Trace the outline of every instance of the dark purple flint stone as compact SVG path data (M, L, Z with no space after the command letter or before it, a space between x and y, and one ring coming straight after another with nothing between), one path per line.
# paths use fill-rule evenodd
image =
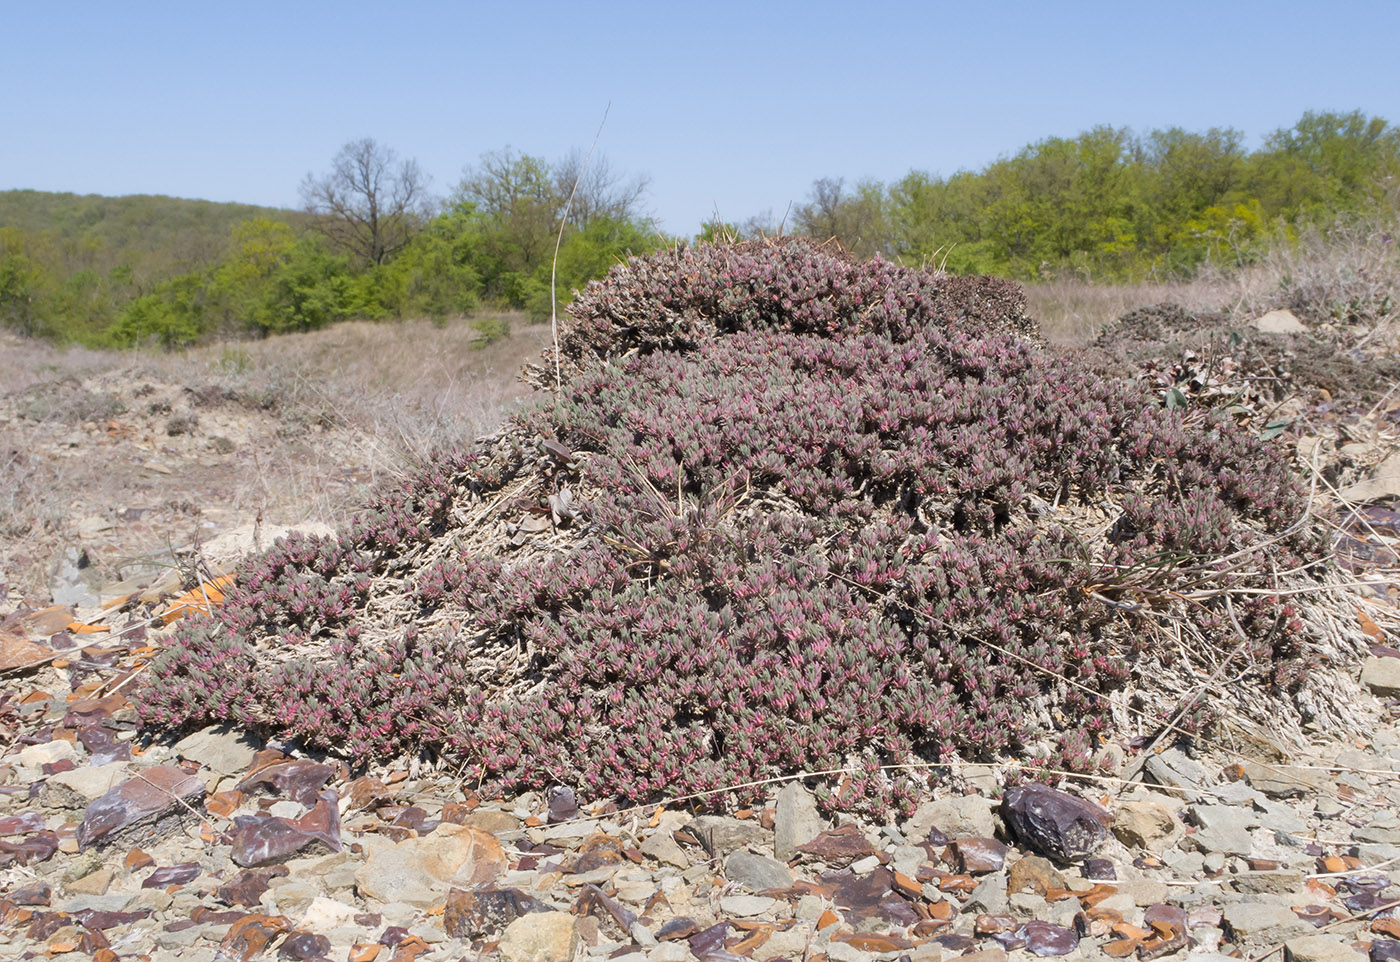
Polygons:
M308 960L328 955L331 947L330 941L326 936L303 931L291 933L282 944L277 953L278 959L289 960Z
M198 863L190 862L157 869L142 882L141 888L163 888L170 885L182 885L198 877L202 873Z
M1111 860L1100 858L1089 858L1084 863L1084 875L1086 879L1100 881L1117 880L1116 868Z
M1400 941L1385 939L1376 939L1371 942L1369 953L1369 962L1400 962Z
M724 940L727 935L730 925L729 921L722 921L691 936L687 940L692 953L698 958L702 959L724 949Z
M1025 939L1025 949L1038 956L1057 956L1069 954L1079 946L1079 938L1073 930L1040 920L1034 920L1026 923L1018 930L1018 934Z
M1038 853L1064 862L1076 861L1089 857L1106 839L1110 815L1100 807L1079 797L1038 784L1030 784L1013 788L1006 792L1001 805L1001 815L1017 838L1028 847Z
M285 866L277 865L268 868L244 871L229 882L219 888L216 893L218 899L228 905L234 905L252 908L260 904L262 895L267 891L272 878L287 875L289 871Z
M47 861L58 850L58 835L51 831L42 831L16 843L0 841L0 869L14 864L25 865Z
M982 874L999 871L1004 867L1008 846L993 838L963 838L952 843L959 871L965 874Z
M548 804L548 823L562 822L574 818L578 815L578 809L575 794L572 789L565 786L554 786L547 792Z

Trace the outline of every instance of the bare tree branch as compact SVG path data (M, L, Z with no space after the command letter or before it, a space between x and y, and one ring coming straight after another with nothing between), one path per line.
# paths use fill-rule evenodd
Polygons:
M414 159L400 161L395 152L368 137L345 144L333 160L331 172L318 177L308 173L299 190L306 210L318 216L318 226L333 244L365 263L384 264L403 248L428 218L432 204L427 192L429 179Z

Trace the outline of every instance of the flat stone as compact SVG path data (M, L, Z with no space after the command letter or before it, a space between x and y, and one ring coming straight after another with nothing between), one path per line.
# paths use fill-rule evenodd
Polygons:
M1289 939L1284 946L1284 951L1286 962L1361 962L1362 954L1340 938L1325 934L1316 934Z
M798 847L809 842L827 827L828 822L819 815L814 798L798 781L788 783L777 795L774 819L774 855L779 861L788 862L796 857Z
M50 590L53 604L62 606L93 607L100 605L103 579L93 565L86 550L77 546L68 546L55 555L50 574Z
M338 799L334 792L328 791L323 793L313 808L299 819L294 820L276 816L266 817L237 816L234 821L231 858L240 867L258 866L284 861L315 845L333 854L341 849Z
M1275 309L1267 312L1254 320L1252 325L1261 332L1275 334L1286 334L1305 333L1307 328L1292 311L1285 309Z
M1400 818L1392 814L1383 814L1364 826L1354 828L1351 833L1354 840L1362 843L1400 845Z
M248 733L225 726L217 726L203 729L188 736L176 743L173 747L177 757L194 761L206 768L223 776L234 776L246 772L252 764L257 751L261 748L260 742Z
M276 793L305 806L312 806L325 785L334 773L331 766L302 759L288 759L270 764L256 770L238 783L237 788L247 794L255 794L265 788L269 788Z
M1363 663L1360 680L1377 695L1388 697L1400 695L1400 658L1388 657L1370 657Z
M113 762L104 765L79 767L50 776L47 780L42 799L47 806L58 809L71 809L84 808L93 801L109 792L128 777L131 768L126 762Z
M73 743L65 739L54 739L44 743L27 746L16 753L15 760L22 767L39 771L46 765L53 765L63 761L77 762L80 756Z
M1218 852L1237 855L1248 855L1252 853L1254 841L1248 830L1260 824L1259 816L1250 809L1233 806L1200 804L1191 806L1188 810L1193 821L1199 828L1197 833L1190 838L1193 845L1204 852Z
M724 861L724 873L725 877L752 892L759 892L772 889L785 889L791 887L793 879L786 865L773 859L751 853L745 850L738 850L730 854Z
M444 914L444 925L447 935L459 939L476 940L494 936L516 920L532 913L553 912L552 907L534 897L514 888L499 889L489 886L466 890L454 888L448 892Z
M349 904L326 897L317 897L308 904L299 921L299 928L315 931L325 931L335 928L351 925L360 910Z
M1252 787L1273 798L1290 798L1323 791L1328 785L1326 778L1317 771L1285 765L1263 765L1250 761L1246 761L1241 764L1243 776Z
M994 838L963 838L952 842L951 847L960 873L974 875L1000 871L1004 866L1009 847Z
M815 838L799 847L799 852L817 857L832 864L847 864L851 861L875 854L875 850L858 825L851 823L847 823L819 833Z
M150 825L168 813L182 809L205 792L205 783L175 766L160 765L150 768L108 792L87 806L83 820L77 831L77 843L83 848L95 843L108 843L134 830Z
M1170 846L1181 833L1181 824L1174 814L1160 803L1144 800L1129 800L1121 803L1113 815L1112 832L1117 839L1130 848L1138 848L1154 853L1160 853Z
M494 881L508 869L508 861L499 843L493 836L472 827L442 824L429 835L407 839L395 845L376 848L355 875L357 891L363 896L384 903L401 902L420 907L433 906L444 898L443 893L453 887L465 889Z
M902 831L915 844L927 840L930 830L936 828L948 839L964 837L992 837L996 831L996 822L993 812L993 802L980 795L964 795L926 801L919 805L912 816L902 825Z
M672 865L683 870L690 868L691 860L684 850L674 839L673 833L666 831L657 831L642 842L639 850L646 856L664 864Z
M1004 795L1001 806L1002 817L1018 839L1037 853L1063 861L1076 861L1091 855L1106 840L1111 817L1103 808L1082 798L1042 785L1032 783L1010 789Z
M1308 828L1306 822L1290 804L1265 799L1255 802L1255 808L1259 813L1262 826L1277 833L1297 835L1306 833Z
M564 912L533 913L517 919L509 924L502 935L498 949L503 962L568 962L573 959L580 940L574 915Z
M1239 902L1223 906L1222 912L1223 921L1228 931L1232 933L1237 941L1257 945L1290 939L1307 933L1308 927L1288 906L1275 903L1253 902Z
M982 913L992 915L1005 914L1009 910L1008 887L1008 879L1004 873L995 873L987 876L969 895L967 901L963 903L961 911L966 914Z
M1013 894L1025 892L1044 897L1051 889L1063 890L1067 888L1066 879L1049 860L1036 855L1026 855L1011 866L1008 877L1008 891Z
M499 837L510 833L519 832L522 822L510 813L488 809L475 811L461 819L461 824L471 826Z
M772 910L777 903L775 899L766 897L749 895L726 896L720 899L720 910L729 916L745 918L762 915Z
M1143 765L1143 772L1153 779L1157 784L1190 790L1199 788L1207 781L1209 773L1203 765L1178 748L1172 747L1150 757Z
M720 816L702 816L692 820L686 827L686 831L697 838L713 858L723 858L735 850L753 845L763 847L772 845L772 840L767 830L754 820L743 820Z

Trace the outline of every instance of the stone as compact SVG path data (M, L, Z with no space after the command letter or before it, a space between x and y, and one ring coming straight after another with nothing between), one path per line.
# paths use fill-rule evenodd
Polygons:
M1262 826L1278 834L1306 834L1308 829L1306 822L1290 804L1262 799L1254 803L1255 810L1260 813L1260 822Z
M1253 788L1273 798L1289 798L1325 791L1328 782L1316 771L1285 765L1264 765L1245 760L1240 766L1244 778Z
M1042 785L1033 783L1008 790L1002 800L1001 813L1008 826L1020 841L1037 853L1062 861L1076 861L1089 856L1106 840L1111 819L1108 813L1097 805L1079 797Z
M1308 927L1289 907L1276 903L1254 902L1240 902L1225 905L1222 910L1222 917L1226 930L1233 934L1235 941L1252 945L1259 945L1290 939L1304 934Z
M720 816L702 816L692 820L686 827L686 831L697 839L713 858L723 858L732 852L750 845L765 846L773 844L769 834L757 821L738 819Z
M1073 930L1039 920L1026 921L1017 931L1017 936L1025 940L1025 949L1036 956L1062 956L1074 951L1079 946L1079 937Z
M69 545L56 555L51 567L49 585L53 604L62 606L95 607L101 604L101 590L104 580L93 565L87 551L81 547Z
M791 781L777 795L774 817L774 855L779 861L788 862L796 857L798 847L811 841L827 827L827 822L819 815L814 798L798 781Z
M334 773L331 766L302 759L290 759L275 762L258 769L237 783L237 789L251 795L264 788L270 788L277 793L293 801L308 807L312 806L325 785Z
M775 860L743 850L737 850L729 855L723 862L725 877L752 892L760 892L772 889L785 889L791 887L793 883L792 875L784 864Z
M308 960L328 955L331 950L330 940L326 936L304 931L297 931L289 934L280 947L277 954L278 959Z
M1066 890L1067 886L1065 877L1057 871L1049 860L1033 855L1027 855L1012 865L1008 877L1008 892L1013 894L1027 892L1044 897L1051 890Z
M1376 694L1385 697L1400 696L1400 658L1390 657L1368 657L1363 664L1360 681Z
M499 837L510 833L519 832L521 825L521 821L510 813L487 809L474 811L460 820L461 824L471 826Z
M954 855L959 873L975 875L999 871L1003 868L1009 847L993 838L974 837L955 840L950 847Z
M579 940L575 917L565 912L533 913L509 923L497 947L503 962L569 962L577 951Z
M234 819L231 858L239 867L252 867L284 861L315 845L330 853L338 852L341 848L339 816L336 793L329 791L323 793L313 808L298 820L275 816L267 817L239 816Z
M245 916L231 925L219 945L219 958L239 962L246 962L259 957L272 942L291 929L291 922L286 917L255 914Z
M70 895L101 895L107 892L115 874L109 868L98 868L98 869L66 883L65 888L66 893Z
M43 663L53 655L52 649L36 643L16 633L6 630L0 629L0 671L8 671L36 666Z
M1307 328L1292 311L1285 309L1277 309L1269 311L1255 319L1252 323L1255 328L1261 332L1273 334L1288 334L1305 333Z
M1253 850L1254 841L1248 830L1259 825L1259 817L1252 810L1235 806L1198 804L1190 807L1188 811L1192 820L1198 827L1198 832L1190 838L1192 844L1204 853L1219 852L1236 855L1250 855Z
M1158 784L1188 790L1197 789L1207 781L1209 773L1203 765L1178 748L1172 747L1150 756L1143 765L1143 771Z
M197 878L201 873L201 868L197 862L188 862L156 869L141 884L141 888L163 888L173 885L183 885Z
M37 771L41 771L45 765L55 765L63 761L76 762L79 758L78 752L73 743L65 739L54 739L47 742L23 747L14 757L19 766Z
M644 855L659 862L682 869L688 869L691 864L689 857L674 838L673 833L665 831L657 831L641 843L640 850Z
M831 864L847 864L854 860L875 854L875 850L858 825L851 822L837 827L823 831L810 841L797 847L799 852L817 857Z
M552 907L536 898L514 888L499 889L487 886L467 890L452 888L448 894L443 917L445 930L449 937L470 940L477 940L495 936L516 920L528 914L555 911Z
M106 844L156 822L163 816L174 811L181 811L205 792L205 783L175 766L159 765L148 769L111 790L88 805L76 836L79 846L84 848L95 843Z
M337 900L326 897L317 897L308 904L299 921L299 928L316 931L324 931L353 924L359 910L353 906Z
M177 742L173 747L177 757L193 761L210 770L223 776L233 776L248 771L261 745L259 741L246 732L225 726L214 726L194 733Z
M1333 935L1315 934L1290 939L1284 943L1284 955L1287 962L1361 962L1361 954L1347 942Z
M997 915L1006 913L1009 908L1007 875L1000 873L995 873L987 876L969 895L961 910L965 914L974 914L978 913Z
M720 900L720 910L727 915L738 917L750 917L762 915L772 910L777 903L775 899L766 897L749 895L724 896Z
M1115 837L1126 846L1158 854L1171 846L1182 830L1181 824L1174 814L1163 805L1147 800L1129 800L1121 803L1113 815L1112 830Z
M113 789L128 777L130 766L124 762L114 762L104 765L87 765L53 775L48 778L42 798L45 804L52 808L63 809L85 808L90 803Z
M927 801L920 804L902 828L905 835L916 844L927 840L930 830L936 828L949 839L964 837L990 837L995 835L996 825L991 801L980 795L965 795Z
M465 889L493 881L505 873L509 863L498 841L491 835L473 827L441 824L429 835L404 840L396 845L376 847L365 863L355 874L357 891L363 896L381 902L402 902L421 907L431 906L441 901L443 892L452 887Z

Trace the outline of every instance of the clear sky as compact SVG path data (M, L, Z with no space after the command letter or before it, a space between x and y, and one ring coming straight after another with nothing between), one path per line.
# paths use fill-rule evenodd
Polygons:
M1359 110L1400 123L1400 0L1331 3L1162 0L1155 2L888 2L884 0L571 2L202 2L58 3L0 0L0 187L110 194L149 193L295 207L302 177L325 170L341 144L367 135L418 161L445 195L483 152L507 146L552 160L589 143L611 102L598 147L615 169L651 176L648 207L667 231L691 235L715 211L731 222L801 202L817 177L894 179L915 168L941 174L973 169L1047 136L1070 136L1100 123L1134 128L1231 126L1245 132L1249 146L1312 109Z

